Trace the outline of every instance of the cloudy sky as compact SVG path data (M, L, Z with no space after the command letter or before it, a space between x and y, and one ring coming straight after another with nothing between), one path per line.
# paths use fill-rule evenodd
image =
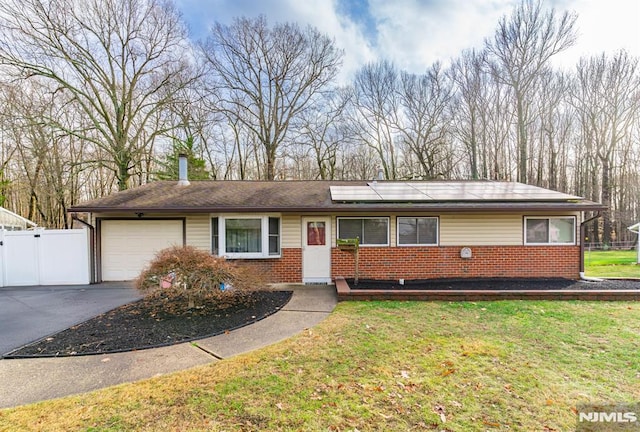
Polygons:
M485 38L492 36L499 20L504 15L509 15L519 1L515 0L174 0L188 23L193 40L206 38L209 29L215 21L227 24L235 17L265 15L269 22L293 21L303 25L311 24L334 39L345 52L342 78L347 79L362 64L380 59L389 59L402 69L417 73L422 72L435 61L447 62L466 48L481 48ZM579 43L554 61L558 66L572 67L581 56L615 51L622 48L640 58L640 0L542 0L545 7L554 8L560 13L567 10L578 14Z

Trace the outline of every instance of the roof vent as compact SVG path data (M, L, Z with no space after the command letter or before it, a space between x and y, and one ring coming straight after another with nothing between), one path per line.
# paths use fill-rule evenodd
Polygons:
M178 186L186 186L190 185L188 178L188 164L187 155L182 153L178 155L179 163L179 173Z

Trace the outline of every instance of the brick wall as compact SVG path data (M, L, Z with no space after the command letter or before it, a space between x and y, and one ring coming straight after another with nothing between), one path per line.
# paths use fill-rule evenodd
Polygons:
M575 279L579 277L580 246L471 246L472 258L464 259L460 257L461 247L442 247L361 247L359 253L359 273L361 279L418 279L441 278L480 277L524 278L529 277L559 277ZM339 276L351 278L354 272L354 258L352 253L333 248L332 253L332 278Z
M456 246L442 247L360 247L360 279L418 279L441 278L480 277L524 278L559 277L575 279L579 277L580 246L472 246L472 259L460 259L460 247ZM302 251L298 248L283 248L281 258L269 259L232 260L240 265L253 267L256 271L264 273L269 282L298 283L302 282ZM353 253L332 248L332 279L338 276L349 278L353 277L354 263Z
M231 260L236 264L253 268L257 272L264 274L268 282L293 283L300 283L302 280L302 252L300 248L283 248L281 251L281 258L259 259L239 259Z

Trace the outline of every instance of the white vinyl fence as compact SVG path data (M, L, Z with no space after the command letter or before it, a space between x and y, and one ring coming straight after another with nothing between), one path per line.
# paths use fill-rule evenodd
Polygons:
M90 279L89 235L87 229L59 230L36 229L23 231L12 231L0 230L0 286L62 285L90 284Z

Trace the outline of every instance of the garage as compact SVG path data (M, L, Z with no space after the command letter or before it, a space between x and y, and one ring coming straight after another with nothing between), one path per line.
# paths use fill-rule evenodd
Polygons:
M100 234L101 280L106 281L122 281L135 279L158 251L171 246L184 244L184 219L136 220L100 220Z

